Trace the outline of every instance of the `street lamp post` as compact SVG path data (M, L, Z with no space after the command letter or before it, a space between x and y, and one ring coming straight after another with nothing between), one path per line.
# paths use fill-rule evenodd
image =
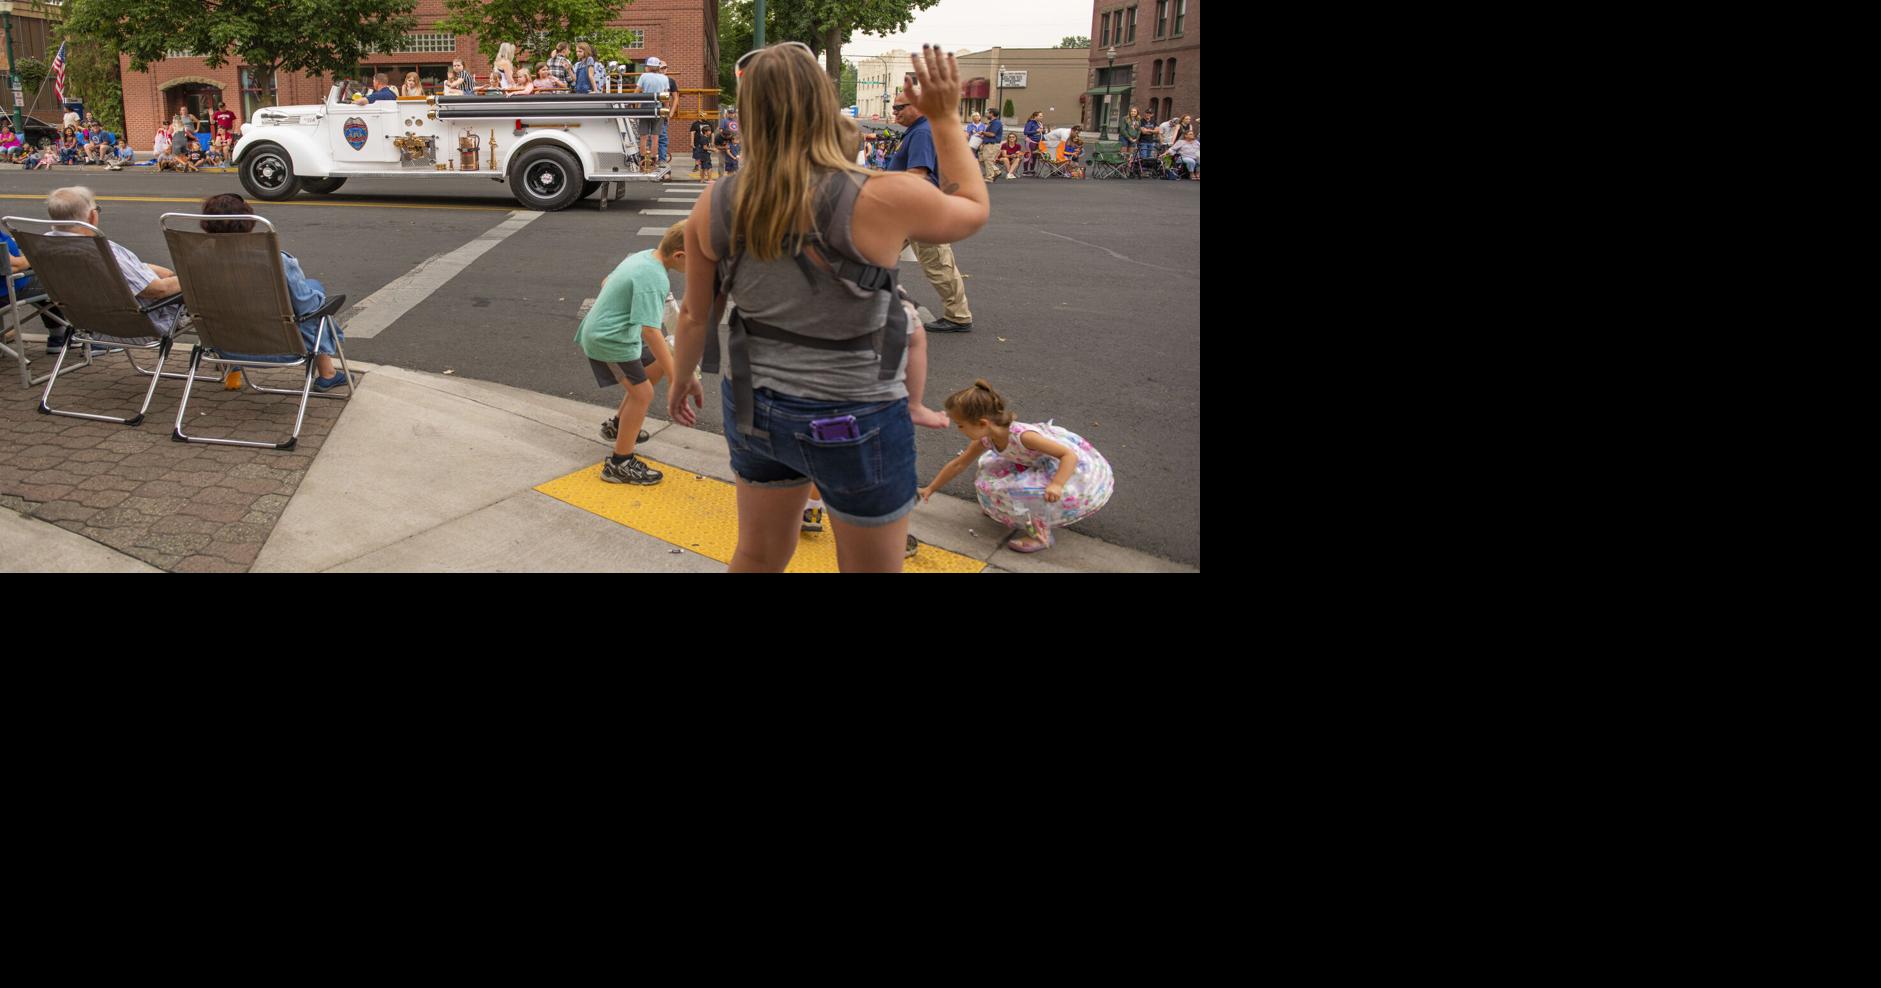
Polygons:
M754 50L765 47L765 21L766 17L765 0L756 0L755 11Z
M998 75L998 96L997 94L998 105L996 111L1003 127L1004 126L1003 113L1003 81L1006 70L1004 65L1000 64L997 69Z
M1103 100L1103 111L1104 119L1098 128L1101 134L1109 122L1114 84L1114 63L1118 53L1115 46L1110 46L1107 51L1108 64L1106 72L1105 89Z

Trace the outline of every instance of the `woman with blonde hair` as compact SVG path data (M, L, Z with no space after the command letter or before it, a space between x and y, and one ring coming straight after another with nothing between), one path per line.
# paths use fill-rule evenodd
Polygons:
M490 86L505 91L513 87L516 68L514 63L515 47L513 43L505 42L500 44L496 57L492 63Z
M811 482L819 488L835 531L838 562L843 571L900 571L918 485L905 360L914 326L897 285L899 255L906 240L946 244L970 237L986 223L989 203L958 117L960 82L956 58L929 46L912 58L918 87L911 101L930 118L943 187L912 173L874 173L855 167L839 140L836 88L806 45L789 42L749 53L737 64L745 167L703 192L685 229L686 282L668 411L679 424L693 425L704 391L694 376L717 325L717 307L729 306L732 357L722 389L726 438L737 483L739 537L732 572L783 572L795 551Z

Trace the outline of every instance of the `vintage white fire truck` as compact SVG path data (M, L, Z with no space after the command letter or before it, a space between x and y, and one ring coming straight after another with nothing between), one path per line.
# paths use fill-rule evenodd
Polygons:
M599 190L603 210L608 200L622 198L629 182L657 182L667 177L671 166L642 158L638 140L654 120L671 116L670 94L608 93L507 96L501 94L421 97L363 103L353 101L351 83L333 86L326 104L264 108L255 113L232 152L243 184L252 195L265 200L287 200L302 191L330 194L351 177L392 177L414 181L483 176L507 183L516 199L527 208L558 211Z

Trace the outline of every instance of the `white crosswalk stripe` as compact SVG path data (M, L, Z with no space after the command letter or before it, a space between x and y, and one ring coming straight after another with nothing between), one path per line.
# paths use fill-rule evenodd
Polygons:
M672 210L650 209L644 209L639 212L644 215L667 216L686 216L690 215L690 210Z

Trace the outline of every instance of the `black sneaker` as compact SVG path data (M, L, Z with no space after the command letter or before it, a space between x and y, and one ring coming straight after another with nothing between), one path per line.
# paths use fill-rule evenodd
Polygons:
M917 553L921 543L913 535L907 535L907 545L904 558L913 558Z
M806 507L804 511L801 529L804 532L820 532L824 530L823 517L823 509Z
M972 331L972 323L960 324L946 319L942 319L935 322L926 324L926 330L931 333L968 333Z
M601 427L601 434L603 439L610 442L616 441L618 434L618 416L605 420ZM640 430L637 435L636 444L645 443L650 440L650 434L644 430Z
M663 474L649 467L635 456L630 455L618 464L611 460L605 462L602 471L602 479L608 483L643 485L655 485L663 479Z

